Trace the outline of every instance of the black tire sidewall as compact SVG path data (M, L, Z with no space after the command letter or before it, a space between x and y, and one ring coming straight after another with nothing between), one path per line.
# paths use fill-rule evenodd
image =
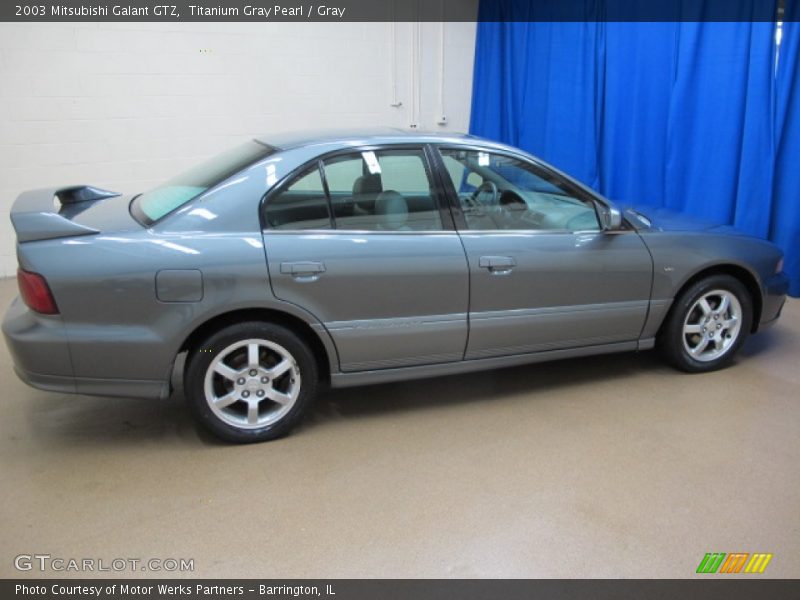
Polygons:
M318 370L313 354L305 342L288 328L270 323L253 321L230 325L210 335L190 351L184 375L184 387L186 399L196 420L213 434L226 441L238 443L254 443L279 438L290 432L300 421L316 395L318 379ZM205 397L204 382L207 369L220 350L240 340L255 338L271 341L285 348L294 358L299 368L302 383L299 395L293 407L286 415L276 422L257 429L238 428L220 419L210 408Z
M751 329L753 314L753 303L750 294L742 283L732 276L721 274L710 276L698 281L685 290L674 303L660 340L662 349L670 362L679 369L693 373L707 372L722 368L731 362L744 343ZM698 361L689 355L683 344L683 326L688 312L697 300L704 294L717 289L723 289L735 295L742 309L742 322L738 336L732 347L722 356L715 360L704 362Z

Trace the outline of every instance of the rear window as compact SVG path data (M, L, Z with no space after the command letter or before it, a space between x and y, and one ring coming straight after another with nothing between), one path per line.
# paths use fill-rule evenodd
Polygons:
M150 225L194 198L255 162L275 153L275 149L267 145L253 140L222 153L185 172L157 187L136 197L131 205L131 211L134 217L144 225Z

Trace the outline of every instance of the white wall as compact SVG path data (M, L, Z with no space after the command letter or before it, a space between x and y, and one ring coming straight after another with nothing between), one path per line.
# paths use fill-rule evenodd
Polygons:
M10 206L21 190L52 185L88 183L126 193L140 192L215 152L254 135L293 129L381 125L408 127L416 120L420 129L466 131L468 124L476 23L319 23L45 24L1 23L0 28L0 276L15 274L14 234L9 219ZM442 32L444 41L444 78L440 77ZM392 78L393 47L396 51L396 82ZM414 47L419 49L418 69L413 68ZM436 125L443 113L448 118L445 126ZM392 107L395 86L400 107ZM416 119L411 119L416 99Z

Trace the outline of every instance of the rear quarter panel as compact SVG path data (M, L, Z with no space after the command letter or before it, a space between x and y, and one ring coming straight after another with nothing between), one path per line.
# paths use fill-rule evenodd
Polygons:
M277 309L299 317L311 325L321 327L312 316L295 306L275 299L271 292L258 214L259 203L266 190L296 165L280 154L271 157L273 168L263 162L228 180L148 229L138 226L120 231L105 231L101 234L17 244L20 267L43 274L49 283L64 321L75 377L83 378L165 381L170 375L175 356L190 333L207 320L233 310L259 308ZM201 294L188 294L191 301L164 302L156 294L156 275L163 270L200 270L202 283Z

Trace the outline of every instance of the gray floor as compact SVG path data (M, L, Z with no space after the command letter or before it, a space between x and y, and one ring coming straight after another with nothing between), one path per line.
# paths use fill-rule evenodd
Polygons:
M705 552L770 552L775 555L764 576L800 577L800 301L789 301L779 326L750 340L735 367L709 375L687 377L663 365L653 353L599 357L440 379L326 393L301 431L282 441L252 446L226 446L197 431L179 398L156 402L55 395L29 389L15 378L4 346L0 352L0 477L0 577L17 576L12 560L19 553L45 553L66 558L194 558L196 577L691 577ZM6 306L15 292L13 281L0 281L0 306Z

